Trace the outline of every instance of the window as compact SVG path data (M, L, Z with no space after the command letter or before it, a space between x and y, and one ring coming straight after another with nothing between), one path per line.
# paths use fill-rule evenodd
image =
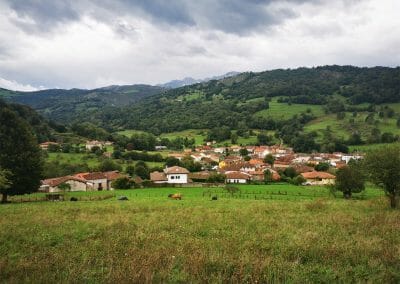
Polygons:
M176 179L180 179L180 176L176 176Z
M175 179L175 176L171 176L171 179Z

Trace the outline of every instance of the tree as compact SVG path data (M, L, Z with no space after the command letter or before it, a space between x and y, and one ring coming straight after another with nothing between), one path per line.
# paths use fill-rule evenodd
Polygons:
M10 173L9 171L0 169L0 193L2 194L11 187L11 183L9 179Z
M71 185L67 183L60 183L62 184L58 185L58 188L62 191L64 192L72 190L71 189Z
M27 122L18 116L12 111L6 107L0 107L0 167L4 170L11 172L9 180L13 186L2 190L2 202L7 202L8 195L14 195L30 193L37 191L40 185L42 174L43 163L42 158L41 151L33 134Z
M329 168L331 166L327 163L320 163L316 165L314 166L316 167L314 167L316 171L327 171Z
M232 144L236 144L238 140L238 134L234 132L231 134L231 142Z
M171 156L172 157L167 157L165 161L165 166L169 167L176 166L180 166L181 164L180 160L176 158Z
M102 160L99 166L98 165L98 170L104 172L117 170L120 171L122 170L122 167L116 163L111 159L107 159L109 158Z
M240 155L243 156L247 156L249 153L247 149L245 148L241 148L239 151Z
M223 174L217 173L213 173L207 178L206 182L211 183L224 183L226 178L227 177Z
M349 163L349 165L339 169L336 174L335 188L343 193L343 197L347 199L351 198L353 193L359 193L365 189L365 177L362 171L360 166L360 162L352 162L354 163Z
M284 170L284 175L287 177L293 178L298 175L297 174L296 170L293 167L289 167Z
M273 176L272 172L268 169L267 168L264 172L264 180L265 184L269 183L269 182L273 181Z
M273 166L275 159L273 155L272 154L268 154L265 156L263 161L266 163L271 164L269 165Z
M374 184L380 187L384 190L390 201L391 208L396 208L398 205L398 198L400 194L400 147L397 145L387 145L387 146L377 149L368 153L365 158L365 167L369 176L369 177Z
M136 175L143 179L149 179L150 173L148 167L146 163L142 161L138 161L135 166L135 175Z
M131 176L133 176L135 171L135 167L132 165L128 165L125 170L125 172Z
M117 179L112 182L112 188L119 189L130 189L134 187L134 182L127 177L122 177Z

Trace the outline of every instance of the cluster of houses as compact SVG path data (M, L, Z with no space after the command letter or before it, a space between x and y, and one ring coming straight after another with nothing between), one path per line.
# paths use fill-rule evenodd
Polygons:
M266 170L270 172L272 181L280 181L280 177L279 172L284 171L286 168L291 167L304 178L306 185L322 185L333 184L335 180L335 176L327 172L322 172L314 170L314 166L323 163L329 164L331 167L340 168L344 166L352 159L361 159L362 155L352 155L341 153L332 153L296 154L291 148L283 147L279 145L269 146L249 146L243 147L237 146L213 148L211 145L196 147L195 151L188 150L184 152L172 153L169 155L180 160L186 156L190 156L194 161L199 162L206 168L211 168L212 171L206 171L195 173L190 173L185 169L179 168L181 176L179 180L168 178L170 170L166 168L163 173L155 172L151 174L151 180L155 183L188 183L194 181L206 181L209 176L214 172L225 175L225 183L246 183L258 181L264 181ZM275 158L273 164L266 163L264 159L267 155L271 155ZM251 160L246 160L239 154L245 148ZM226 157L225 153L232 153Z
M104 141L92 140L88 140L90 141L86 141L85 145L84 145L86 150L91 151L94 147L101 149L105 148L107 146L111 146L113 143L109 141ZM49 146L61 146L60 143L48 141L46 142L40 143L39 146L41 149L47 151L49 148Z
M154 184L185 184L197 182L207 182L213 174L219 174L225 178L225 183L233 183L242 184L252 182L263 182L267 171L271 181L278 181L282 178L279 173L290 167L303 177L306 185L321 185L334 184L335 176L329 173L314 170L314 166L324 162L332 167L339 168L344 166L352 159L361 159L362 155L351 155L340 153L329 154L325 153L301 154L294 153L292 149L278 145L272 146L248 146L244 147L236 146L215 148L210 145L204 145L192 150L168 154L181 161L184 157L191 157L194 161L202 164L205 171L190 173L187 169L177 166L167 167L161 171L150 172L150 181ZM59 185L66 183L70 185L71 191L85 191L112 190L111 182L117 179L126 176L116 171L108 172L80 173L74 175L43 180L40 190L47 192L55 192L60 191ZM97 141L88 141L85 148L96 147L105 147L104 143ZM266 155L272 155L275 161L267 163L265 159ZM244 148L247 155L242 156Z

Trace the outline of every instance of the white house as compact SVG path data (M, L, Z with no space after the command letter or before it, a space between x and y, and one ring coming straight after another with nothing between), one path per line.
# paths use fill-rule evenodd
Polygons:
M169 168L164 169L164 172L167 178L169 184L170 183L178 183L183 184L188 183L188 177L189 171L186 169L178 166L174 166Z
M158 171L150 173L150 180L155 183L159 183L180 184L184 184L188 183L189 179L188 178L189 171L187 169L177 166L172 166L174 167L166 168L162 171L164 172L158 172Z
M237 171L233 171L231 172L227 172L225 173L226 177L226 183L237 183L244 184L248 182L251 179L251 175Z

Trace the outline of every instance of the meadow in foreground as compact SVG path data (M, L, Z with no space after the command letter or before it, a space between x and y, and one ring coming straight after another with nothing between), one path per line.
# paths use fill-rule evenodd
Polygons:
M101 201L59 202L37 202L0 205L0 279L5 282L116 282L246 282L333 282L400 282L400 211L388 209L387 201L375 189L369 189L364 199L349 201L322 195L324 188L296 188L310 193L308 198L288 198L296 195L295 187L284 185L242 186L242 195L226 196L220 193L217 201L211 201L210 195L215 195L219 189L173 189L169 188L117 191L116 195L127 195L130 201L118 201L114 198ZM275 199L258 199L247 197L263 191L278 192L283 194L272 195ZM167 199L167 193L182 192L185 199L179 201ZM322 196L311 194L313 189Z

